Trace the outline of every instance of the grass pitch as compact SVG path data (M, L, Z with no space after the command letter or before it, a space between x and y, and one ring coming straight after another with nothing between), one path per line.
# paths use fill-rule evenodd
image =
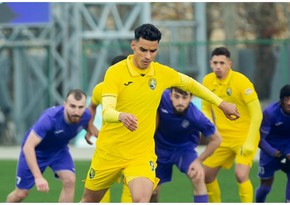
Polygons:
M191 184L186 176L182 174L174 167L173 177L172 181L161 186L160 197L160 202L191 202L193 201ZM1 167L0 172L0 202L5 202L7 194L13 190L15 186L15 176L17 161L15 160L0 160ZM46 193L37 192L34 186L29 195L23 202L57 202L61 187L61 182L55 179L51 170L47 169L44 174L45 178L48 180L50 187L50 191ZM223 202L240 202L233 168L229 170L221 170L218 176L219 183L221 188ZM285 174L281 172L276 172L274 184L270 193L267 198L267 202L284 202L286 182L287 179ZM85 177L91 161L75 161L77 175L75 197L75 203L80 201L83 191L83 183L82 181ZM112 202L120 202L122 184L115 183L111 190L111 198ZM259 179L257 176L257 162L255 162L251 170L250 177L255 190L259 184Z

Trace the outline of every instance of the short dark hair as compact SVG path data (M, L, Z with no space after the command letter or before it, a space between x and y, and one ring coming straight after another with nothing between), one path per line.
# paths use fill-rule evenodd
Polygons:
M174 90L175 91L180 94L184 96L190 95L190 96L193 94L189 93L191 92L185 91L177 87L174 87L174 86L170 88L171 92Z
M127 56L123 55L119 55L115 57L114 57L111 62L111 66L127 58Z
M220 56L218 55L223 55L227 57L228 58L230 58L230 54L231 55L229 50L225 47L219 47L215 48L212 52L211 57L216 56L214 55Z
M161 38L162 34L154 25L150 24L143 24L135 29L135 40L137 40L137 41L141 38L152 41L157 41L159 42Z
M285 97L289 97L290 95L290 85L288 84L286 85L285 85L281 88L280 93L280 100L281 102L284 98Z
M70 95L73 95L74 98L79 101L80 100L84 97L83 96L86 98L87 96L85 92L80 89L74 89L70 90L67 94L66 99L67 100Z

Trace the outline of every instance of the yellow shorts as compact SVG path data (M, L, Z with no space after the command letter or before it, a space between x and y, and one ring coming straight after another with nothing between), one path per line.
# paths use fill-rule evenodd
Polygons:
M257 150L257 147L253 155L247 156L241 155L241 144L238 144L226 145L222 143L215 151L214 153L203 162L203 164L211 168L220 167L222 167L226 169L230 169L234 161L235 161L236 164L248 165L251 167L254 158Z
M104 158L103 153L98 153L98 150L96 150L92 160L91 165L86 177L85 184L85 188L95 191L105 189L110 187L114 182L119 181L122 172L124 176L124 183L128 184L128 182L138 177L145 177L149 179L153 182L155 188L159 181L156 177L155 170L157 165L156 160L157 158L155 154L152 154L152 156L141 156L131 159L124 159L108 154Z

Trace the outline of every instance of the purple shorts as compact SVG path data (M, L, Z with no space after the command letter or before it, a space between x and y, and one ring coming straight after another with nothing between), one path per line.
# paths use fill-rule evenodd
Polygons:
M69 170L75 173L75 166L72 158L67 147L63 149L58 151L48 156L40 156L37 152L36 156L38 165L41 171L42 174L48 166L52 169L55 175L55 177L58 177L56 173L57 171L64 170ZM23 151L21 151L20 156L18 162L17 171L16 182L16 186L20 189L31 189L34 185L35 183L33 175L28 166L25 157L23 153Z
M197 152L195 151L194 147L189 147L179 148L175 150L171 150L162 148L160 148L156 146L157 161L156 176L160 179L159 186L163 183L171 181L172 177L173 164L174 165L178 166L177 167L182 173L187 174L189 166L198 156Z

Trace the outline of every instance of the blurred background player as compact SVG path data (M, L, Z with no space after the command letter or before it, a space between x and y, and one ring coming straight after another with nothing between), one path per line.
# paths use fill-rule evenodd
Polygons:
M93 90L92 95L91 101L88 107L92 115L92 117L89 124L90 129L95 129L95 125L94 127L93 124L96 114L96 110L99 104L100 106L101 102L101 98L103 87L103 81L95 86ZM121 202L132 202L132 200L129 188L128 188L125 184L122 193ZM128 57L124 55L121 55L114 57L111 63L111 65L113 65L127 58ZM110 189L109 189L101 201L101 203L109 203L111 198L110 196L111 192ZM90 141L91 135L92 134L88 133L86 135L86 139L89 144L92 144L91 139ZM98 129L97 131L96 129L94 133L98 133Z
M285 202L290 202L290 183L289 179L290 175L290 85L286 85L281 88L280 93L280 101L271 104L266 107L263 112L263 118L260 130L261 135L261 139L259 145L260 149L259 170L258 176L260 177L260 186L256 189L255 202L265 202L267 196L271 190L272 185L274 180L274 173L279 170L282 170L287 176L287 181L285 197Z
M235 121L228 120L216 106L202 100L202 109L205 115L214 122L218 130L222 137L222 142L215 152L203 162L205 171L205 178L210 202L221 202L220 190L218 182L216 178L220 168L224 168L229 169L235 160L235 174L238 185L239 194L241 202L253 202L253 187L249 177L250 170L258 145L260 139L259 130L262 118L262 111L258 97L253 85L247 77L242 74L231 69L232 63L230 59L230 53L228 49L224 47L219 47L212 51L210 63L213 72L205 76L202 83L214 93L225 100L236 104L240 114L240 118Z
M159 184L153 192L151 199L151 202L158 202L158 199L160 187L163 183L171 181L173 165L176 165L181 172L187 175L193 186L193 202L208 202L208 196L204 178L204 171L201 162L211 155L221 142L221 137L218 133L215 127L193 103L191 103L192 98L192 94L175 87L169 88L163 93L160 104L158 108L157 122L158 126L154 137L155 141L155 148L157 156L157 162L156 175L160 180ZM210 139L210 141L203 152L198 158L198 154L195 149L199 142L199 136L200 132L206 137Z
M28 196L30 190L35 184L38 191L45 192L49 192L49 184L43 176L42 174L48 166L53 170L55 175L62 183L62 188L59 199L59 202L73 202L75 189L75 168L73 160L69 151L68 143L72 139L84 128L87 128L91 115L89 111L86 107L86 94L81 90L75 89L68 92L64 105L51 107L44 111L39 118L29 130L24 137L18 162L16 182L16 188L7 197L7 202L20 202Z

